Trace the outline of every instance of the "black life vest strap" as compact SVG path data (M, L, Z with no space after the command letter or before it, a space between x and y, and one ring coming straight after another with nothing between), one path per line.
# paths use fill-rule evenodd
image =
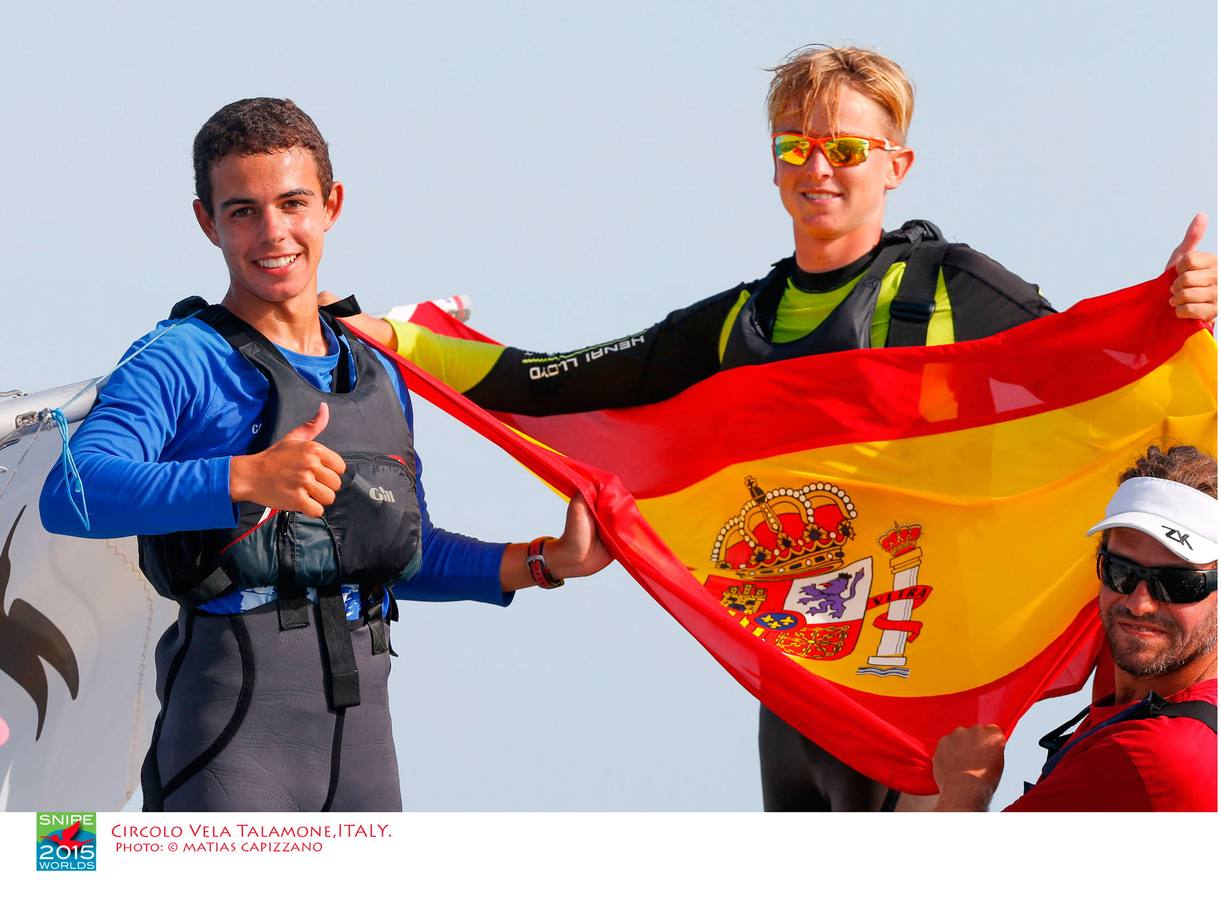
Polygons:
M309 602L304 588L294 585L282 585L277 588L277 608L280 630L289 630L308 627L310 623L309 618Z
M924 240L917 243L911 253L896 295L891 302L889 312L889 324L886 347L910 347L926 345L929 324L935 308L936 291L940 269L948 246L943 240Z
M340 586L334 586L318 589L319 617L329 676L329 702L332 709L337 710L360 705L359 675Z
M190 592L190 606L197 606L211 599L228 594L234 591L235 587L233 580L220 566L198 583Z
M362 310L354 294L322 308L333 317L344 318L360 314Z
M946 247L942 234L933 223L912 219L897 230L883 235L869 264L848 293L811 332L800 338L776 344L772 339L780 302L796 265L795 257L780 260L755 287L735 318L722 357L722 368L771 362L842 350L869 347L872 324L885 276L897 262L909 262L892 307L888 346L926 342L927 319L931 317L940 265Z
M1169 704L1153 716L1144 717L1190 718L1201 722L1217 734L1217 705L1205 701L1197 700Z
M371 641L371 654L376 655L387 652L389 648L388 643L388 632L385 621L379 617L375 619L370 620L369 625Z
M169 317L172 320L183 319L208 308L209 304L205 299L197 295L192 295L176 303L172 308Z
M332 392L344 394L351 392L355 386L355 377L356 367L345 336L350 340L354 340L331 314L324 308L321 312L323 318L330 326L335 335L339 349L339 358L335 368L332 373Z
M1038 746L1045 750L1049 758L1060 750L1071 737L1076 727L1090 712L1091 706L1088 706L1072 718L1046 734L1038 740Z
M756 288L748 301L751 307L749 314L751 323L758 333L770 339L773 331L779 304L790 277L796 266L795 256L790 256L773 263L771 268Z
M771 340L780 303L796 265L795 255L776 262L750 299L752 305L751 320L758 334ZM872 298L869 308L870 317L883 279L891 267L911 252L911 244L901 234L899 239L890 241L884 245L869 265L849 296L855 299L859 297ZM840 305L849 303L847 297Z
M735 320L723 355L722 364L724 368L801 357L823 352L868 346L868 330L884 276L890 267L910 251L910 244L904 241L890 241L883 246L850 292L815 329L797 340L778 344L772 341L778 309L796 264L794 256L778 261L757 285Z
M1172 703L1152 692L1137 704L1123 710L1075 738L1071 737L1073 728L1087 716L1092 707L1088 707L1070 720L1052 731L1039 740L1039 745L1048 751L1048 757L1040 775L1040 781L1045 780L1051 772L1063 759L1069 750L1088 737L1105 728L1122 722L1158 718L1191 718L1203 723L1216 733L1217 729L1217 706L1207 701L1187 701Z
M399 619L399 608L392 587L388 585L387 590L389 601L389 609L387 617L387 622L397 622ZM387 646L390 656L396 658L399 656L393 648L392 638L389 632L389 627L387 624Z
M262 371L266 370L267 366L277 364L291 371L291 366L280 351L268 338L219 304L211 304L201 310L196 317L219 333L236 351ZM319 310L321 316L331 328L336 337L339 348L339 357L335 368L332 373L332 393L349 393L353 387L353 366L349 350L343 338L343 334L328 306ZM183 308L189 312L198 306L195 302L201 298L188 298L174 307L171 316Z
M349 626L353 631L364 624L368 624L371 641L371 653L375 655L387 652L389 648L388 642L389 638L387 621L383 613L383 598L386 592L382 585L373 584L367 585L361 584L360 591L363 608L362 622L349 622Z

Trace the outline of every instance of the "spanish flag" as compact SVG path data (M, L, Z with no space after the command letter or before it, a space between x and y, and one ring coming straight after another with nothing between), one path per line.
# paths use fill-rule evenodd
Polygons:
M852 351L725 370L662 403L540 418L482 410L422 369L398 358L409 387L493 441L563 494L581 493L593 508L606 543L627 571L752 694L811 739L874 779L910 793L935 793L929 760L938 739L956 725L996 722L1009 734L1032 702L1079 689L1089 675L1101 641L1096 609L1095 542L1083 533L1098 518L1123 469L1150 444L1187 443L1216 452L1216 344L1207 329L1172 316L1166 303L1173 272L1156 280L1077 304L1069 310L984 339L946 346ZM488 339L447 317L421 312L414 322L487 345Z

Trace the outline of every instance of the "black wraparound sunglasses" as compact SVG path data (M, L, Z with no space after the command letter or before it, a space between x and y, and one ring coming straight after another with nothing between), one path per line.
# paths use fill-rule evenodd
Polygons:
M1218 576L1216 569L1202 570L1191 568L1169 567L1143 567L1128 559L1110 552L1104 547L1097 552L1097 572L1102 583L1111 590L1121 594L1131 594L1140 582L1144 581L1151 596L1160 602L1175 604L1185 604L1199 602L1217 590Z

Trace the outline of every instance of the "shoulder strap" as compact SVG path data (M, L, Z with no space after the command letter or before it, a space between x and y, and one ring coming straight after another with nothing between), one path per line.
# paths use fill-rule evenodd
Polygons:
M196 295L192 295L176 303L172 308L169 317L172 320L182 319L190 316L207 308L209 305L205 299Z
M345 298L322 308L333 316L338 317L350 317L361 313L362 310L354 294Z
M194 317L210 327L223 337L236 351L249 358L264 353L272 358L283 360L283 356L271 341L244 321L219 304L209 304ZM183 301L174 308L176 313L187 301Z
M751 323L758 333L770 339L774 326L779 304L788 281L796 264L794 255L775 262L766 276L761 280L752 293L749 301L750 309L746 311Z
M352 295L329 308L320 308L320 317L331 327L339 347L339 357L332 374L331 393L350 393L355 387L354 375L356 367L350 355L350 343L357 340L336 316L350 316L361 312ZM346 304L350 300L353 305L337 311L332 308L340 304Z
M1038 746L1046 750L1049 759L1056 753L1069 741L1075 728L1090 712L1091 706L1088 706L1069 720L1046 734L1038 740Z
M1141 714L1131 717L1135 719L1143 719L1163 717L1170 718L1190 718L1202 723L1217 733L1217 706L1209 701L1197 700L1170 703L1155 693L1148 696L1149 705Z
M766 362L870 346L870 329L884 278L895 262L908 261L899 292L891 306L891 323L887 346L923 345L934 306L937 278L946 245L938 227L924 220L910 220L899 229L883 234L871 262L847 296L839 302L818 327L800 339L779 344L771 342L778 308L796 261L793 257L775 263L767 276L757 283L733 324L722 360L722 368Z
M1191 718L1203 723L1216 733L1217 706L1207 701L1189 701L1170 703L1155 693L1150 693L1145 699L1111 717L1076 737L1071 737L1071 728L1084 719L1090 710L1089 706L1071 720L1040 739L1039 745L1048 751L1048 758L1042 770L1039 781L1044 780L1071 749L1086 738L1109 726L1123 722L1165 717L1170 718Z
M236 350L273 381L272 368L276 368L289 377L299 378L296 372L277 347L260 332L219 304L207 304L199 308L201 298L194 297L178 302L171 313L171 317L184 317L200 309L195 317L217 332ZM347 347L339 328L333 326L339 345L339 358L332 374L332 393L346 393L352 390L351 371ZM337 320L324 309L321 315L334 326Z
M948 245L934 224L920 220L905 223L903 230L920 225L920 234L908 259L905 271L897 293L891 302L889 312L889 324L886 347L924 346L927 342L928 326L934 311L938 276Z
M816 328L802 338L780 344L771 342L778 309L795 262L791 257L776 263L769 274L759 282L733 323L722 361L723 368L774 361L869 346L869 331L884 276L892 265L906 257L912 245L901 238L893 240L889 234L873 260L849 293Z

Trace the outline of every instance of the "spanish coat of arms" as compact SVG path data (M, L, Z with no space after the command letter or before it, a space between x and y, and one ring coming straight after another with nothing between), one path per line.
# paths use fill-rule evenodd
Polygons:
M723 525L712 547L712 562L720 574L710 575L704 583L727 612L758 637L787 654L809 660L829 661L847 657L856 649L867 615L878 611L872 623L879 631L877 649L856 672L861 675L908 677L907 644L917 638L923 624L910 618L913 611L924 603L933 589L917 582L923 552L918 544L922 531L920 524L895 525L878 537L891 573L891 588L873 594L875 571L873 556L852 552L858 512L847 492L826 481L764 491L752 475L745 479L750 499Z

